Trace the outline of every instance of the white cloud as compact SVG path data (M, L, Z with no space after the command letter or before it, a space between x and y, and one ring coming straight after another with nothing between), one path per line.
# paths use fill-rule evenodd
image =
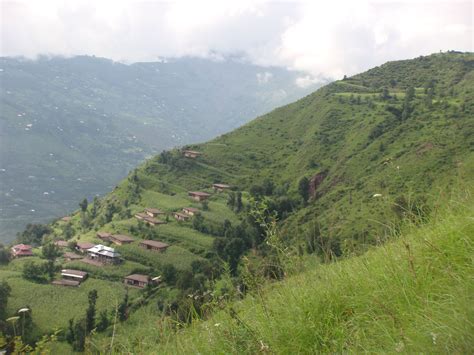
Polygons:
M323 83L325 80L321 78L315 77L308 75L304 75L306 76L303 76L296 78L295 83L298 86L302 88L306 88L314 84Z
M267 83L273 78L273 74L269 72L264 72L262 73L257 73L256 76L258 84L262 85Z
M40 1L18 0L2 0L1 5L1 55L21 55L33 57L39 54L58 54L62 55L91 54L128 62L156 60L161 57L192 55L217 59L230 54L241 54L256 64L284 66L308 72L308 77L302 77L300 84L320 75L339 78L344 74L352 74L389 60L413 57L449 49L473 51L472 14L472 2L468 0L389 0L344 0L271 2L263 0L208 0L156 1L110 0L44 0Z

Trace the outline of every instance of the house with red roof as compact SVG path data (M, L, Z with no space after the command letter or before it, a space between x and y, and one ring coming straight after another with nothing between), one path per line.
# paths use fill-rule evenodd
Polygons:
M17 244L19 245L15 245L11 248L12 256L15 257L22 257L33 256L32 247L31 245L21 244Z

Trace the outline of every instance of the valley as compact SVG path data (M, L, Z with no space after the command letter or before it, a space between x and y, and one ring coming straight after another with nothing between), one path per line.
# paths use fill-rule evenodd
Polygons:
M248 64L235 57L220 62L195 58L168 59L158 62L127 64L90 56L77 56L72 58L52 57L41 57L36 60L17 58L0 58L0 103L2 108L0 118L0 241L10 242L27 223L43 223L73 211L80 199L103 195L117 184L136 165L162 150L189 143L204 141L241 125L257 115L267 112L279 105L293 101L311 92L317 84L301 87L296 82L301 73L278 68L267 68Z

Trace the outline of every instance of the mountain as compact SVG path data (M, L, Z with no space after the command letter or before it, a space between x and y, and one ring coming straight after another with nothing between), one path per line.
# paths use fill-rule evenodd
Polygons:
M448 186L462 184L474 176L474 130L472 92L474 76L472 54L447 53L422 57L411 60L391 62L348 79L335 82L294 103L275 110L233 131L204 144L187 147L202 152L202 157L194 161L180 157L180 151L171 152L174 159L167 160L159 156L151 159L138 169L145 190L179 193L206 188L213 182L224 182L255 195L268 195L285 223L284 230L288 237L307 235L316 223L323 233L332 235L341 248L363 248L384 239L384 235L407 210L428 208ZM307 185L303 188L308 196L308 203L301 204L300 183L307 178Z
M465 280L472 270L469 261L471 226L458 230L473 209L457 207L469 202L451 200L457 192L471 192L474 173L474 124L473 117L474 54L452 52L387 63L361 74L332 83L291 104L283 106L209 142L164 151L138 166L107 195L81 205L81 210L72 213L69 221L57 220L47 226L32 226L19 235L19 242L32 244L35 256L14 260L0 268L0 276L13 288L6 312L11 316L25 304L32 308L36 331L43 334L53 327L66 328L70 317L79 323L87 306L88 292L96 288L99 295L98 311L105 311L109 324L118 303L126 310L118 346L122 351L137 350L137 344L146 344L143 353L160 346L173 353L173 345L183 346L193 327L179 340L166 327L170 322L174 331L197 318L208 318L221 307L228 313L215 316L216 324L203 324L217 328L221 318L223 333L211 333L228 343L221 347L232 352L255 352L253 346L275 346L282 352L291 352L283 332L271 332L278 322L277 313L296 340L298 328L316 352L368 349L389 351L400 342L409 349L417 339L447 329L451 332L440 344L462 353L469 341L462 342L469 326L461 311L468 303L464 297L455 304L443 302L469 293ZM61 267L88 271L89 279L76 290L50 286L45 271L33 282L27 265L33 261L35 270L48 265L42 258L42 249L52 241L103 243L96 232L133 236L134 243L113 246L125 260L117 266L102 266L61 257L56 261ZM349 347L350 334L357 334L369 341L380 333L379 328L363 333L363 323L388 318L386 347ZM154 288L125 290L121 282L129 274L161 275L161 284ZM169 244L167 251L158 254L139 245L149 239ZM408 314L446 314L455 308L456 316L412 321ZM160 222L146 223L142 214L146 208L161 209ZM93 340L109 346L112 329L107 327ZM418 302L415 306L384 303L393 293L395 301ZM297 329L292 329L293 319L285 311L301 312ZM252 330L264 317L270 321L260 334ZM197 202L189 192L208 193L206 200ZM280 294L276 280L283 280L291 272L296 277L283 283ZM447 204L452 212L444 220L439 213ZM291 308L278 297L291 294ZM221 192L211 186L216 183L230 185ZM403 335L406 328L408 338L393 340L392 334ZM64 352L68 345L61 341L55 352ZM408 225L413 226L406 239L400 237ZM421 298L407 300L404 290L414 297L420 291ZM440 299L440 308L431 308L433 299ZM366 313L374 304L381 305L374 313ZM198 332L202 340L212 332ZM183 217L191 206L193 217ZM198 343L200 349L217 350ZM389 289L392 275L397 282ZM294 264L287 270L286 258ZM316 326L321 337L313 336ZM344 291L354 298L343 298Z
M152 63L137 63L128 65L101 58L81 56L72 58L44 57L34 60L15 58L0 58L0 105L0 194L2 198L0 214L0 240L12 240L15 232L21 230L27 222L41 222L66 214L76 207L80 199L104 193L125 176L127 172L147 157L164 149L187 143L203 141L239 126L252 118L286 102L291 102L315 89L315 84L303 88L297 85L297 80L305 75L283 69L261 67L245 63L237 58L230 58L219 62L194 58L170 59Z

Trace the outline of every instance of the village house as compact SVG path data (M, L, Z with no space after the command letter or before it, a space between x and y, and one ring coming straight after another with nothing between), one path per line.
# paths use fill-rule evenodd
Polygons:
M189 150L184 150L183 153L184 156L189 158L193 158L193 159L198 157L202 155L202 153L197 151Z
M60 219L60 220L64 222L70 222L72 218L73 217L67 216L63 217Z
M186 207L182 209L183 213L185 213L187 215L192 216L196 215L200 213L199 209L191 207Z
M68 246L68 242L63 240L57 240L59 241L55 241L54 244L60 248L67 248Z
M62 280L56 280L52 281L53 286L54 285L63 286L78 287L80 284L80 282L75 280L60 279Z
M211 196L209 193L201 192L190 191L192 192L188 192L188 195L192 197L194 200L199 202L207 199Z
M146 223L150 225L156 225L163 224L167 223L163 221L152 217L147 213L141 212L143 213L139 213L135 214L135 218L136 218L139 220L141 220Z
M86 253L90 248L94 247L94 244L89 242L77 242L76 245L75 249L80 252L82 253Z
M152 208L146 208L145 211L146 214L151 217L157 217L157 216L165 214L164 212L158 209Z
M153 226L162 224L166 224L166 222L152 217L146 217L145 219L144 217L144 222L148 224Z
M124 284L131 286L140 288L144 288L150 284L156 284L160 281L160 277L150 278L149 276L141 274L131 274L133 275L126 276L124 279Z
M230 189L230 187L229 185L216 183L217 184L213 184L212 187L215 191L222 192L225 190Z
M118 245L129 244L133 242L135 240L131 237L126 235L114 235L116 234L109 236L109 240L113 243Z
M19 245L14 245L11 249L12 256L15 257L24 257L33 256L32 247L31 245L21 244L17 244Z
M100 231L96 233L96 236L100 239L104 241L110 241L110 236L111 238L112 234L107 232L101 231Z
M98 244L94 246L88 250L88 257L93 260L103 263L115 264L120 263L121 259L120 258L120 254L113 248Z
M142 212L139 213L136 213L134 216L135 218L139 220L143 220L148 217L150 216L146 213Z
M84 281L87 277L88 273L83 271L70 269L62 269L61 271L61 275L63 279L68 280L78 281L80 283Z
M181 221L186 221L191 217L188 215L183 213L175 212L174 211L173 215L176 220Z
M167 244L162 242L151 240L145 240L139 243L140 247L141 247L147 250L151 250L160 252L164 252L170 246Z
M66 252L63 254L63 258L67 261L71 261L78 260L83 258L84 257L71 252Z

